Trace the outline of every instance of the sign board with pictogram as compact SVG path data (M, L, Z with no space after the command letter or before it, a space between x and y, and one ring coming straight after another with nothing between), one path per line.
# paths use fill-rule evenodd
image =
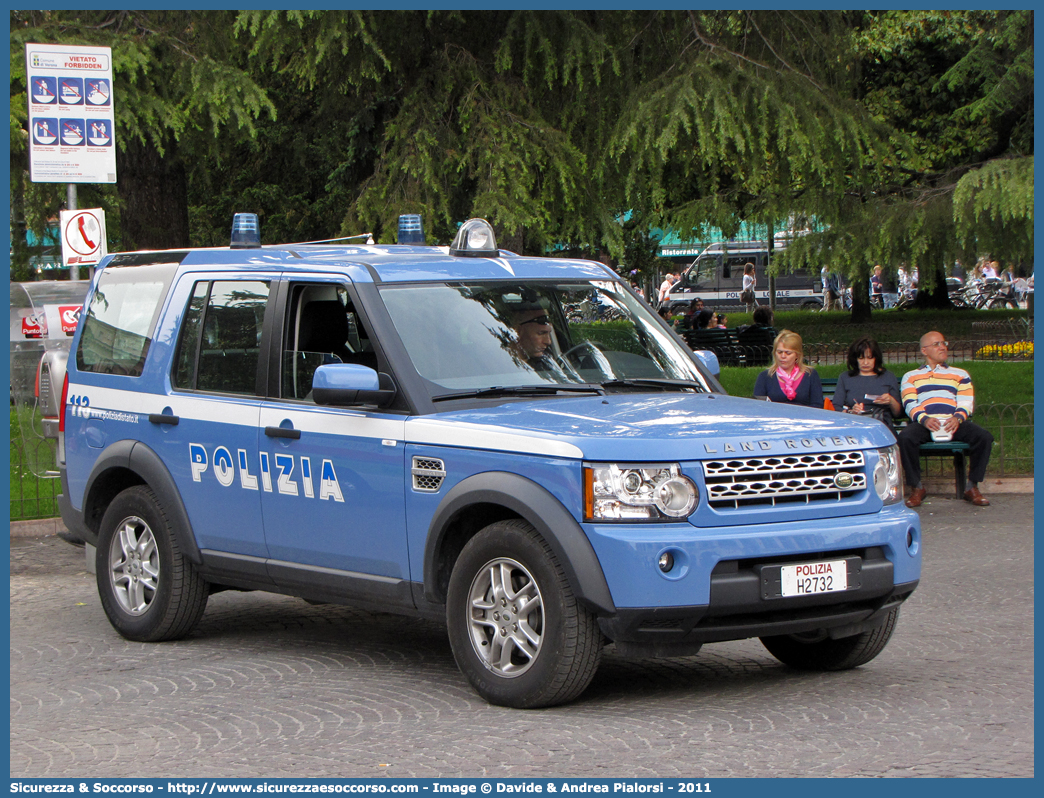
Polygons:
M68 266L95 266L107 253L104 209L85 209L76 211L60 211L60 226L62 245L63 265Z
M87 183L116 183L112 58L111 48L27 43L26 52L30 169L32 182Z
M10 329L11 341L54 340L66 340L71 338L75 332L82 310L82 305L66 304L47 304L37 308L12 308Z

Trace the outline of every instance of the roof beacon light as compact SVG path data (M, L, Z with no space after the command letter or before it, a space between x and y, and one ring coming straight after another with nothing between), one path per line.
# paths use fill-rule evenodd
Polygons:
M258 217L256 213L235 213L232 226L230 248L236 249L241 248L257 248L261 247Z
M464 223L459 229L449 250L450 254L454 256L473 257L499 257L500 253L497 247L492 227L485 219L473 218Z
M399 216L397 242L400 244L419 244L423 245L425 242L421 215L417 214L404 214Z

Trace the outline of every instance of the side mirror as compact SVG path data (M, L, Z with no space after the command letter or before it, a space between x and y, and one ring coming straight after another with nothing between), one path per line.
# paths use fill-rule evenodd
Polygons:
M313 376L312 394L316 404L336 406L370 405L385 406L393 401L397 393L394 383L390 376L368 367L354 364L326 364L318 367Z
M720 378L720 366L717 356L713 351L707 350L694 350L695 354L712 375L716 378Z

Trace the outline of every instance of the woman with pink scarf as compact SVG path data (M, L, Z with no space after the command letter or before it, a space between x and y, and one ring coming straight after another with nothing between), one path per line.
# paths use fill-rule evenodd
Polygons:
M776 336L773 347L773 365L758 375L754 390L754 397L767 397L770 401L821 408L825 406L820 378L816 371L803 363L803 343L800 335L792 331L783 330Z

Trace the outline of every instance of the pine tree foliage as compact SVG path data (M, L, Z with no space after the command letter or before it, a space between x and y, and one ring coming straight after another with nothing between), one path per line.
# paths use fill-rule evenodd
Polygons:
M457 222L474 215L488 216L516 245L539 250L546 242L598 239L600 230L612 229L612 214L604 210L589 165L598 110L590 89L600 85L615 63L603 37L574 15L532 12L348 12L330 14L255 12L240 17L239 30L256 38L251 51L269 69L290 72L306 87L327 82L331 76L362 103L373 103L383 130L373 172L359 186L356 199L346 211L343 233L374 230L383 241L394 240L397 214L417 211L429 219L428 230L440 240L451 238Z
M1034 203L1033 156L993 159L981 168L968 172L959 180L954 192L953 206L957 233L965 251L970 253L987 252L1008 262L1016 262L1032 258L1033 246L1033 209Z
M813 236L787 252L786 261L807 266L824 259L853 278L853 286L865 287L871 264L880 263L891 273L901 264L919 271L920 302L933 306L948 306L944 269L958 260L968 265L984 255L1015 263L1032 257L1033 127L1032 11L892 11L869 14L851 37L862 64L860 101L875 119L892 127L897 160L887 166L877 183L865 183L858 192L859 204L839 207L839 213L820 215L820 221L832 225L832 233ZM842 241L850 235L865 263L853 263Z

